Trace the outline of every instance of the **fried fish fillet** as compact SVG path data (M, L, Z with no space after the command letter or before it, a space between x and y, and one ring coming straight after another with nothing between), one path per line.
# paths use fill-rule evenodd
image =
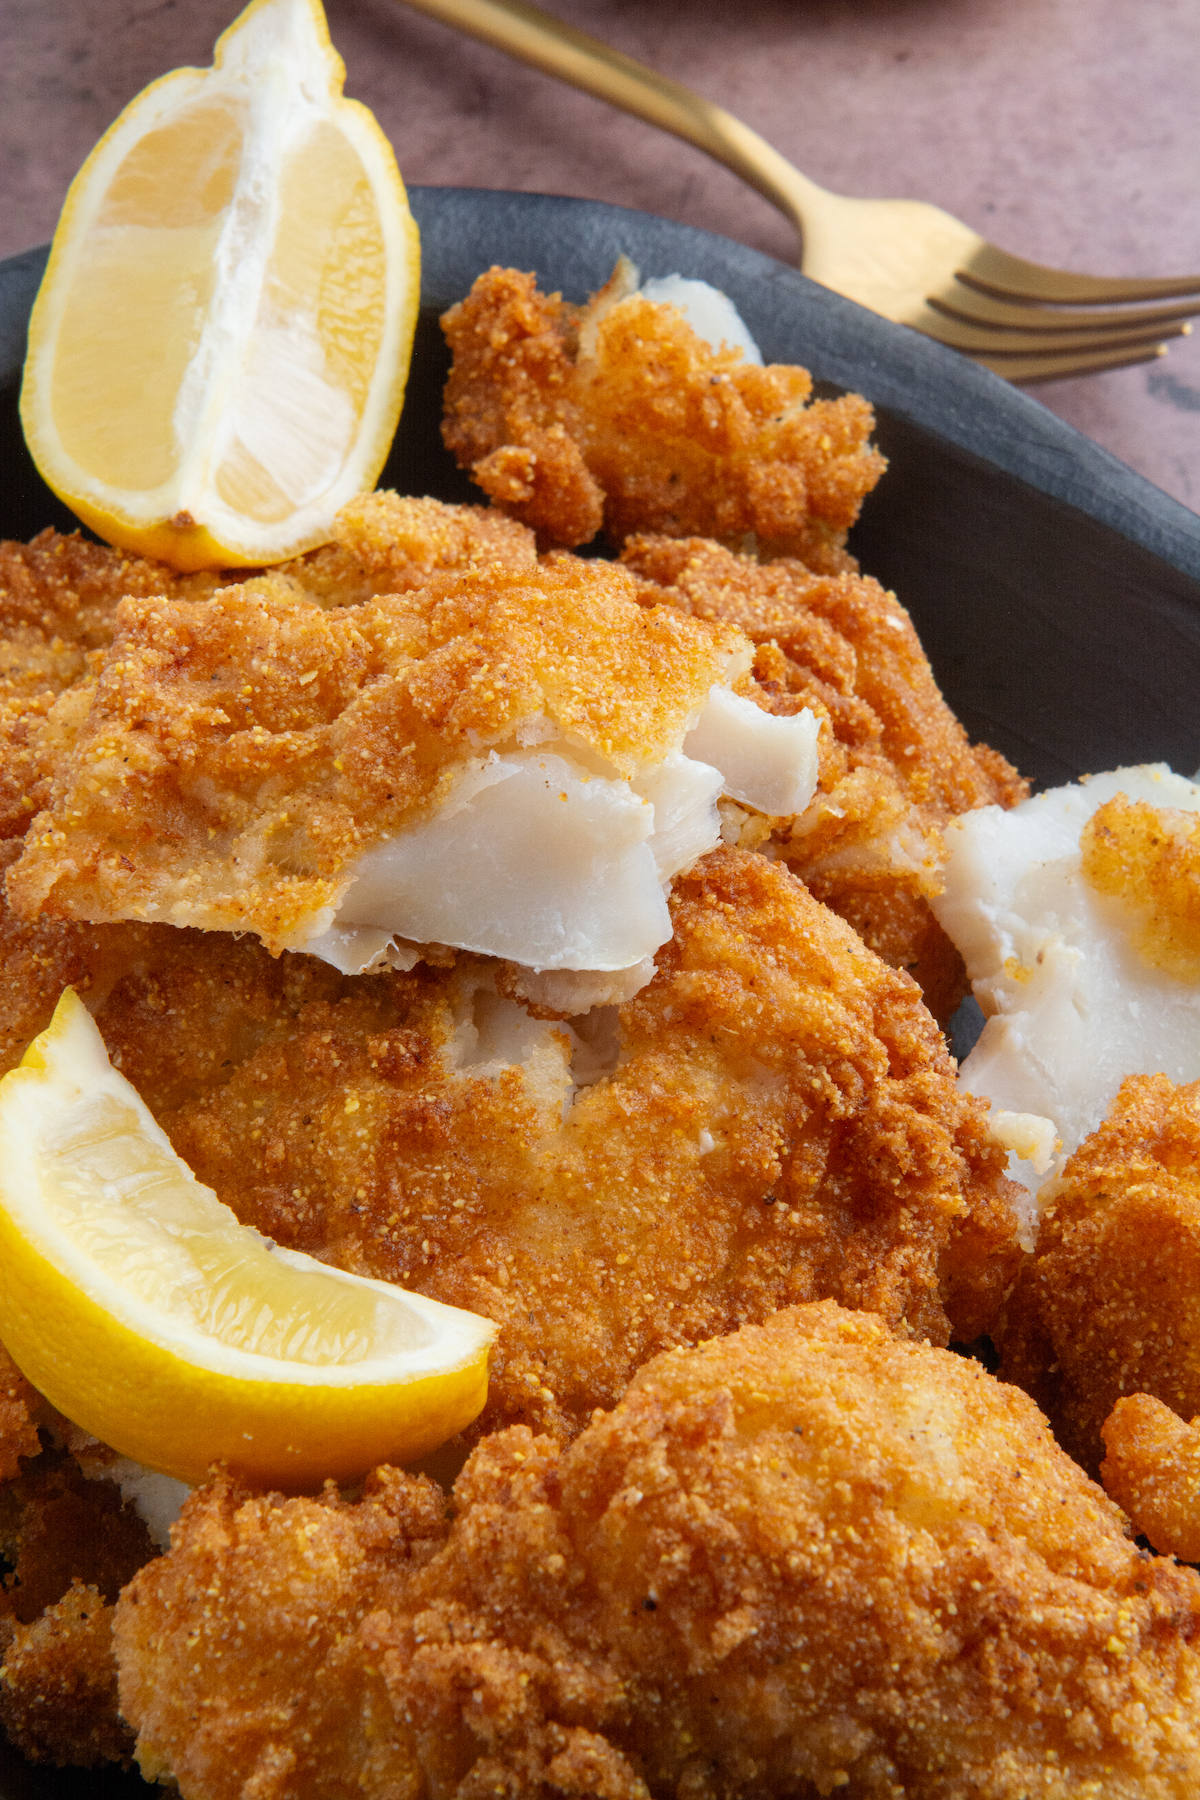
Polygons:
M1186 1424L1168 1405L1141 1392L1119 1399L1102 1428L1106 1454L1099 1473L1107 1492L1129 1514L1134 1526L1158 1550L1200 1564L1200 1415Z
M1121 1514L1056 1445L1029 1399L968 1361L892 1337L879 1320L828 1303L791 1309L723 1340L658 1358L639 1373L626 1396L567 1449L516 1426L483 1442L458 1478L449 1515L432 1483L380 1469L357 1503L250 1495L217 1481L189 1502L171 1554L140 1573L119 1601L116 1635L122 1709L135 1728L144 1772L175 1777L188 1800L237 1800L251 1794L386 1796L745 1800L838 1793L867 1800L1065 1800L1184 1800L1200 1782L1200 1577L1133 1547Z
M571 547L590 541L602 525L617 543L638 531L739 541L752 532L765 555L798 555L813 569L831 572L855 567L844 549L846 534L886 465L868 441L874 414L861 396L812 401L808 371L790 366L755 367L728 349L712 350L676 308L604 289L583 309L538 292L535 276L493 267L441 321L453 353L443 432L448 448L498 506L537 531L542 544Z
M331 611L300 594L280 574L225 589L206 600L126 599L116 611L116 636L55 770L47 805L34 822L7 883L11 901L26 913L95 920L154 919L213 930L254 930L273 951L300 946L329 927L364 854L427 821L451 800L467 770L484 779L490 753L561 741L624 777L669 755L736 656L749 663L750 647L736 628L636 604L632 578L620 568L564 556L547 566L490 562L431 574L426 585Z
M1002 1375L1028 1389L1049 1417L1060 1440L1085 1468L1095 1472L1103 1455L1101 1428L1121 1396L1144 1394L1159 1399L1184 1419L1200 1413L1200 1082L1176 1086L1165 1075L1136 1075L1125 1079L1105 1121L1078 1149L1050 1188L1035 1255L1024 1264L1002 1324Z
M726 836L750 845L766 840L894 966L913 968L937 1017L946 1017L962 993L962 965L928 911L940 880L940 824L969 807L1019 798L1024 786L1001 756L970 744L940 695L905 611L876 584L859 576L817 577L792 558L764 565L703 539L633 538L622 571L561 556L536 569L530 534L500 515L376 494L340 514L338 545L200 603L152 598L124 606L120 636L95 680L64 695L40 724L55 780L9 891L22 908L96 919L152 917L222 929L252 925L274 949L302 942L301 924L328 911L363 853L436 810L457 770L515 732L555 729L603 754L654 759L745 633L758 647L753 696L775 714L822 719L819 793L802 816L767 820L726 807ZM361 598L385 581L396 588L392 599Z
M632 1002L573 1023L537 1019L496 987L505 970L486 959L445 956L450 966L348 978L310 956L271 957L250 940L163 927L4 920L0 926L0 1041L15 1062L69 981L86 996L112 1054L200 1179L265 1235L356 1272L392 1280L498 1321L485 1428L519 1418L567 1434L617 1398L640 1363L663 1348L730 1330L790 1302L831 1295L934 1342L986 1331L1018 1256L1003 1153L988 1135L982 1103L958 1093L943 1041L909 977L888 968L784 869L750 852L718 849L675 886L672 940L658 953L656 978Z
M961 959L929 910L928 899L941 890L942 826L959 814L990 803L1010 807L1027 793L1027 784L998 752L971 743L941 694L908 613L877 581L858 575L817 576L795 559L781 558L766 564L705 539L632 536L622 554L646 602L674 605L695 617L724 620L739 627L758 646L754 676L773 709L787 713L808 706L829 724L822 734L818 790L806 813L775 832L776 849L817 897L845 917L884 960L914 972L936 1017L946 1018L967 989Z

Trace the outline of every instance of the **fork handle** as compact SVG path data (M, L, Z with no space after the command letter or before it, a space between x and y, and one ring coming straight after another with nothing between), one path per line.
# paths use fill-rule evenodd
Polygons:
M414 8L690 143L733 171L784 213L802 235L801 206L818 204L825 192L801 174L752 129L681 84L546 13L526 0L405 0Z

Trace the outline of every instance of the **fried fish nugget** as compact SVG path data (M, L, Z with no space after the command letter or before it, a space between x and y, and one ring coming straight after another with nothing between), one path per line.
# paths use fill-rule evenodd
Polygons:
M604 1796L606 1800L749 1800L837 1792L867 1800L1061 1800L1070 1793L1114 1800L1183 1800L1200 1782L1200 1577L1134 1548L1120 1513L1058 1448L1029 1399L967 1360L892 1338L879 1320L826 1303L789 1310L723 1340L658 1358L639 1373L625 1398L566 1449L517 1426L480 1444L458 1479L449 1523L425 1483L380 1470L359 1504L247 1496L220 1482L189 1502L172 1555L142 1571L120 1600L116 1630L122 1699L146 1773L173 1776L190 1800L225 1800L278 1787L294 1800L320 1795Z
M1200 1082L1177 1086L1164 1075L1128 1076L1102 1125L1079 1148L1050 1187L1036 1252L1024 1265L1002 1326L1002 1375L1028 1389L1047 1413L1062 1443L1090 1472L1098 1469L1102 1453L1101 1427L1122 1395L1153 1395L1186 1419L1200 1411Z
M190 1800L286 1793L298 1800L348 1791L369 1800L415 1799L423 1791L410 1747L420 1727L410 1728L391 1706L382 1669L364 1681L358 1627L372 1634L389 1604L402 1604L414 1572L434 1555L448 1531L446 1498L431 1481L384 1468L368 1479L362 1499L351 1506L331 1486L321 1499L285 1500L277 1494L251 1498L221 1482L197 1491L176 1528L166 1581L154 1582L149 1569L127 1589L116 1636L122 1713L135 1724L141 1770L149 1780L173 1774ZM223 1651L204 1684L205 1706L189 1708L188 1749L176 1741L180 1712L217 1639ZM186 1689L175 1626L182 1610L191 1611L200 1627ZM338 1780L352 1770L348 1788Z
M1119 1399L1101 1430L1107 1454L1099 1472L1107 1493L1129 1514L1134 1526L1158 1550L1200 1564L1200 1415L1187 1424L1170 1408L1148 1394L1136 1394Z
M446 391L445 442L497 505L536 530L545 544L571 547L591 540L602 524L617 542L637 531L730 539L756 533L765 555L796 554L813 568L830 571L855 567L844 548L846 533L886 465L868 441L874 414L861 396L813 401L808 371L783 365L765 368L742 362L740 352L710 349L675 307L602 291L585 309L539 293L533 276L493 267L442 320L454 359Z

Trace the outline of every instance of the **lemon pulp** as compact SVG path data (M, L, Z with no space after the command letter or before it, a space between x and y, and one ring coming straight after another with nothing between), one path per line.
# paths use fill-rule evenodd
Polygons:
M328 540L337 508L373 484L392 440L403 394L419 297L419 240L390 147L367 109L342 97L343 65L332 48L319 0L256 0L221 38L210 70L177 69L136 97L88 158L68 194L31 324L21 412L29 447L45 479L83 519L111 541L187 568L266 564Z

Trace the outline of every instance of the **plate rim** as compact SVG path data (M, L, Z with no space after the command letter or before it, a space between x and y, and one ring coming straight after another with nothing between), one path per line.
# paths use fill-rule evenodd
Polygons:
M731 288L757 292L756 306L777 305L793 333L799 318L813 334L812 367L820 379L858 392L942 443L1107 528L1193 582L1200 582L1200 518L1032 398L951 350L854 304L767 255L715 233L607 202L503 189L415 186L408 191L423 234L422 302L428 308L443 306L466 291L452 280L465 220L476 224L470 247L509 235L514 222L561 235L567 227L586 227L590 253L597 258L606 246L650 237L685 268L724 269ZM50 247L36 246L0 261L0 390L10 393L23 357L24 324ZM110 1769L59 1771L22 1762L19 1771L0 1768L0 1800L20 1800L52 1791L94 1793L99 1778L120 1780ZM149 1791L134 1773L127 1778L130 1798ZM460 239L454 255L443 238L449 233Z

